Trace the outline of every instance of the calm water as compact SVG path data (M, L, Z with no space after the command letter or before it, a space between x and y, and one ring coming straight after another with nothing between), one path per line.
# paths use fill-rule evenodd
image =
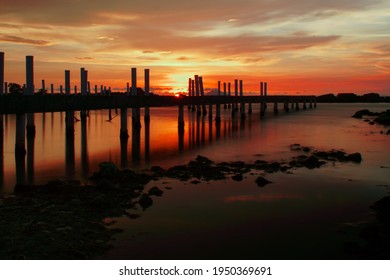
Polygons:
M121 142L119 137L120 117L112 109L113 120L108 122L108 110L90 111L86 126L76 121L74 141L67 141L65 135L65 113L35 114L36 138L26 140L27 154L23 162L15 161L15 115L4 116L3 149L1 176L1 192L10 193L17 181L40 183L59 178L85 179L96 170L99 162L112 161L122 168L142 169L155 165L167 167L188 162L199 154L218 162L239 160L252 162L258 159L283 161L300 154L289 150L289 145L297 143L317 149L344 149L347 153L360 152L363 156L362 164L344 163L329 164L316 170L299 169L290 174L275 173L266 176L273 183L259 189L254 182L258 174L249 175L240 183L230 179L194 185L173 180L163 180L150 183L148 187L157 186L164 190L164 196L154 199L154 205L145 211L139 211L141 218L134 220L119 218L116 226L125 229L113 243L114 247L105 258L149 258L153 259L176 258L226 258L237 259L254 258L258 259L303 258L346 258L341 249L343 242L352 237L342 233L343 224L372 219L368 206L388 193L385 186L390 184L390 152L389 148L390 136L379 133L388 129L378 125L371 126L361 120L349 118L355 111L366 108L375 111L388 110L389 104L319 104L318 108L274 116L271 105L264 119L259 118L258 105L253 106L254 112L243 122L238 118L232 120L230 110L222 110L222 121L220 126L189 111L185 111L185 131L181 136L177 131L177 108L152 108L150 125L141 121L142 127L139 133L131 131L131 109L128 113L129 141Z

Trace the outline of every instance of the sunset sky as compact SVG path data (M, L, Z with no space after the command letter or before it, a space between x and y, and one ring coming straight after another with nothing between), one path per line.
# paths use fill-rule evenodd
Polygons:
M25 55L33 55L35 63L35 83L38 88L42 79L46 79L46 84L54 83L56 88L63 84L65 68L71 70L72 85L79 84L80 68L84 67L88 70L90 83L124 89L130 78L131 67L138 67L139 85L143 87L143 68L151 68L151 88L157 93L183 91L187 88L188 78L196 74L202 75L207 90L215 89L218 80L231 83L236 79L244 79L244 91L258 93L260 81L268 81L269 94L317 94L347 92L363 93L376 92L386 95L390 95L390 2L371 0L211 0L184 1L179 0L2 0L0 11L0 51L5 52L5 82L25 83Z

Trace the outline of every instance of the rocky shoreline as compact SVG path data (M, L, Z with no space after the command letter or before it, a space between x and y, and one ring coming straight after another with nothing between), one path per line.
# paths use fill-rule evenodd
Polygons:
M187 164L174 166L167 169L158 166L154 166L147 170L137 173L131 170L119 170L112 162L104 162L99 165L99 171L94 173L89 182L85 183L78 181L53 181L43 185L16 185L12 196L0 199L0 219L3 225L0 229L0 259L89 259L98 258L110 249L110 242L120 230L115 228L115 218L125 216L131 219L140 218L140 210L146 210L153 205L154 196L163 196L165 190L170 190L169 186L162 190L156 186L152 186L153 182L165 178L169 178L196 184L213 180L227 180L242 181L247 173L255 175L254 186L262 188L272 183L266 178L267 174L279 172L290 173L299 168L315 169L330 163L342 162L352 162L358 165L363 159L361 153L347 153L341 150L322 151L292 143L290 150L299 154L287 161L271 161L257 160L251 164L241 161L215 163L210 159L200 155ZM386 217L387 231L390 214L388 203L376 203L374 210L378 213L387 213L379 217ZM360 250L352 245L346 250L355 254Z
M372 112L367 109L357 111L352 117L354 118L361 119L365 118L363 120L371 125L378 124L386 126L390 126L390 110L388 110L381 112ZM385 134L390 135L390 129L389 128ZM375 117L370 119L363 117ZM382 131L381 131L382 134L386 132Z

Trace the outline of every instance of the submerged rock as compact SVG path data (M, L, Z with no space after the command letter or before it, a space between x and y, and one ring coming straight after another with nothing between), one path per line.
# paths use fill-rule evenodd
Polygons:
M270 183L272 183L263 177L259 176L255 181L257 185L257 186L262 187L263 187L268 184Z
M345 158L345 160L359 163L362 161L362 157L360 153L354 153L347 155Z
M239 173L234 175L231 177L234 181L242 181L243 179L243 175Z
M378 116L381 114L374 112L372 112L367 109L362 109L364 110L360 110L356 112L355 113L352 117L356 118L360 118L359 119L363 117L364 116Z
M389 110L382 112L379 116L379 117L374 120L376 122L380 124L386 125L390 125L390 110Z
M164 191L160 190L157 186L152 187L150 190L149 188L148 195L162 196L163 192Z
M138 202L143 209L144 210L152 205L153 205L153 201L151 197L150 199L150 196L146 194L142 194L139 198Z

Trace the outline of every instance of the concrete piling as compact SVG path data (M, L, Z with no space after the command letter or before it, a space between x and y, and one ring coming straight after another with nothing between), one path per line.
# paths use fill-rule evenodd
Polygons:
M245 119L246 118L245 107L245 103L243 102L241 102L240 113L241 111L241 119ZM239 87L240 93L240 97L243 97L243 81L241 80L239 80Z
M55 94L54 93L54 85L52 84L50 85L51 91L51 95Z
M0 95L3 95L5 93L4 82L4 52L0 52Z
M224 94L225 99L227 95L227 89L226 85L227 87L226 82L224 82L223 84ZM224 109L228 108L227 107L227 105L225 101L224 103Z
M195 95L195 80L192 80L191 86L192 92L192 96L194 99ZM195 105L193 102L192 107L192 111L195 111Z
M180 103L178 110L178 127L179 131L183 131L185 126L184 115L184 106L181 104Z
M195 80L195 91L197 99L198 101L199 93L199 76L197 75L196 74L194 78ZM197 104L196 107L197 115L200 115L201 113L200 104Z
M137 94L137 69L135 68L131 68L131 83L132 81L131 94L132 96L136 96Z
M25 94L28 95L34 95L34 62L33 56L26 56L26 85Z
M65 95L69 96L70 94L71 89L70 88L70 70L65 70Z
M199 77L200 94L201 95L203 99L204 96L204 93L203 80L202 76ZM203 116L207 115L207 112L206 105L204 102L202 105L202 114Z

